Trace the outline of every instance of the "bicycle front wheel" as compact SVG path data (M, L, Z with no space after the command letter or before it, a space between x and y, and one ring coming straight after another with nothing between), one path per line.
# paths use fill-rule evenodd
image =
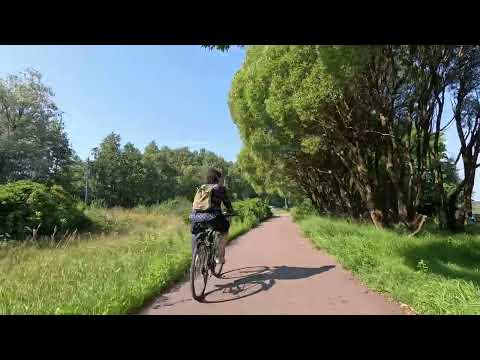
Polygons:
M192 261L190 273L190 277L192 297L198 301L202 299L204 295L208 278L208 264L207 266L208 257L207 250L204 244L198 244L193 251L192 257Z
M223 265L224 264L216 264L214 263L211 270L213 275L218 278L220 278L222 273Z
M215 277L220 278L222 273L223 265L224 264L216 264L215 259L218 255L218 245L219 247L218 240L218 234L214 235L213 242L215 246L214 247L214 253L212 257L211 258L210 268L211 272Z

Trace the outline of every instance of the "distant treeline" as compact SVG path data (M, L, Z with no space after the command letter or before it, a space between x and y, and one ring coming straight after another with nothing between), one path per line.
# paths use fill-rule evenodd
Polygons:
M40 72L29 69L17 75L10 75L0 81L0 184L23 180L30 180L48 185L59 185L78 200L103 202L106 206L118 206L131 207L141 204L148 205L158 203L177 196L192 198L196 187L204 181L205 170L209 167L215 167L227 174L227 183L233 199L246 199L257 194L243 177L235 163L228 161L208 150L191 151L187 148L173 149L166 147L159 148L153 141L142 152L129 142L122 147L120 136L113 133L107 136L98 147L92 149L92 159L83 160L77 156L71 147L62 119L62 113L54 102L52 90L43 84Z

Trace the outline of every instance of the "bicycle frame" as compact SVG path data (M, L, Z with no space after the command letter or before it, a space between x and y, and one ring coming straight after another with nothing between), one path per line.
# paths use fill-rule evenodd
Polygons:
M214 258L217 251L217 247L218 245L216 240L218 235L216 231L210 228L207 228L207 229L203 231L205 233L195 245L198 247L202 242L206 247L208 256L207 261L207 265L209 270L211 266L211 265L216 263Z

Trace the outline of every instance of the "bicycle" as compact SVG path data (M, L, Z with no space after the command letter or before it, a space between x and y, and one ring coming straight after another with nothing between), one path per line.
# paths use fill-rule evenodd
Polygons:
M218 232L214 230L208 225L204 225L197 237L197 242L193 248L192 257L192 261L190 271L190 279L192 296L195 300L199 301L203 298L205 291L209 275L209 271L213 275L218 278L221 276L221 272L223 268L223 264L216 264L215 259L218 249ZM232 214L224 214L228 219L235 215Z

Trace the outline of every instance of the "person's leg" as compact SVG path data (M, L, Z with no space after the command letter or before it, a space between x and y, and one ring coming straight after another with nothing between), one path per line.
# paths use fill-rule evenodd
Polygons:
M196 242L197 234L192 234L191 244L192 248L192 255L194 250L194 249L196 245Z
M218 258L216 259L217 263L225 264L225 248L227 244L228 238L228 232L223 232L225 233L219 233L218 238Z
M218 244L218 259L216 259L217 263L225 264L225 250L228 240L228 233L230 225L228 221L224 216L219 216L215 221L214 228L219 232L217 240Z

